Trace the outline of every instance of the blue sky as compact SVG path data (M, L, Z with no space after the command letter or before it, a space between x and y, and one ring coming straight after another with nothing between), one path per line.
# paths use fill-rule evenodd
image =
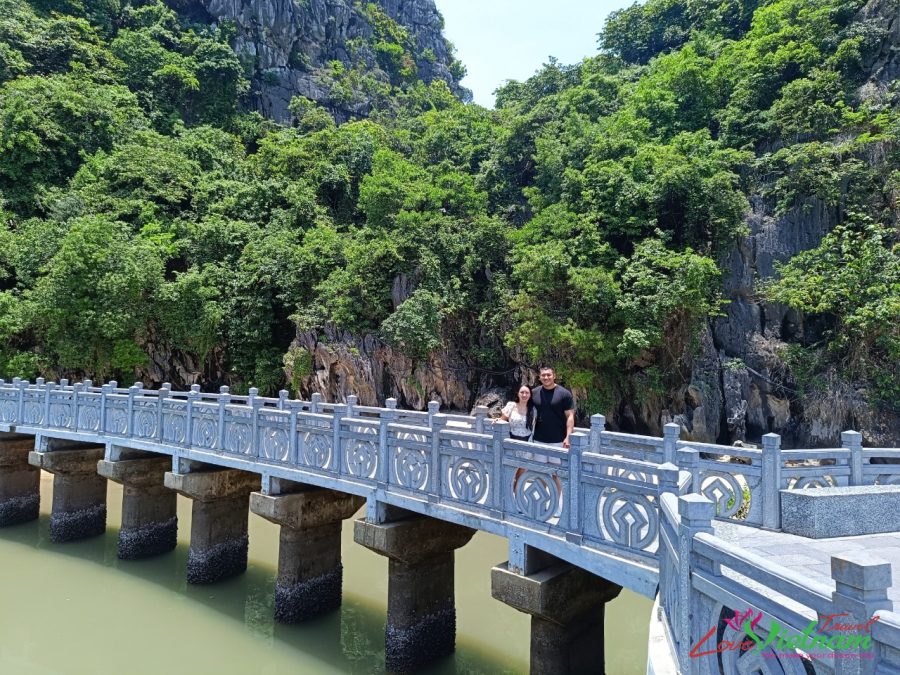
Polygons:
M478 0L436 0L437 7L445 17L445 35L457 46L457 55L467 67L468 75L463 84L473 91L475 102L489 107L493 105L493 91L507 79L523 80L535 72L552 55L564 63L574 63L597 52L597 35L610 11L632 5L633 0Z

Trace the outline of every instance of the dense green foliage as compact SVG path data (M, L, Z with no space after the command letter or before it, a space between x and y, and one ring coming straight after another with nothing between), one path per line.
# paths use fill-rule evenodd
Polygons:
M293 100L294 126L276 126L245 110L248 85L240 61L227 45L228 31L191 24L161 2L0 0L0 374L129 378L144 371L150 360L201 364L203 381L272 391L310 370L309 359L290 345L296 331L332 325L359 333L374 333L418 361L448 343L467 346L473 370L552 360L571 384L590 393L584 407L596 411L635 394L634 382L665 388L682 382L698 326L721 308L719 261L744 231L749 195L759 195L780 212L804 209L814 198L855 217L814 250L785 266L771 297L798 309L831 317L826 352L862 365L851 376L866 377L898 355L897 326L897 280L878 271L897 267L896 216L898 117L895 105L860 104L855 95L867 56L881 36L852 20L860 0L654 0L614 14L601 35L603 53L570 67L551 61L530 80L499 89L496 111L459 103L440 80L428 86L417 80L410 36L372 3L362 6L374 27L373 50L392 87L379 86L362 68L333 63L337 96L367 92L376 107L371 119L336 126L325 111L303 98Z

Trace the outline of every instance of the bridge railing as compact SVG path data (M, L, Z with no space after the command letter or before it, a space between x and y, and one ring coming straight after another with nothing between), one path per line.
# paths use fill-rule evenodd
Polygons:
M698 494L679 498L672 494L662 494L660 542L660 604L668 643L673 646L680 672L694 674L753 672L796 674L836 672L836 664L845 667L855 659L854 667L839 672L892 672L900 663L900 615L885 609L891 605L887 592L891 585L890 564L865 556L836 556L832 558L832 585L820 583L714 536L712 530L716 504ZM847 636L865 637L870 630L869 640L848 648ZM839 626L868 624L869 628L858 631L842 630ZM823 619L845 613L840 619Z
M370 444L364 435L372 436L379 421L433 429L436 418L449 431L491 434L486 407L476 408L475 415L441 414L437 402L430 402L427 412L398 410L393 399L383 408L359 405L356 396L349 396L346 403L328 403L317 393L308 401L292 400L284 390L277 397L260 397L254 388L245 396L233 396L225 386L216 394L201 392L196 384L188 392L175 392L165 383L158 389L148 389L140 381L125 389L113 381L96 388L90 380L77 384L14 380L10 383L0 380L0 429L16 424L35 427L48 425L77 434L96 434L219 451L232 456L260 458L279 463L299 463L311 470L330 471L360 480L376 480L376 475L366 470L372 464L367 454ZM589 430L576 430L588 439L585 448L573 448L580 456L641 462L648 465L674 464L691 476L691 490L709 498L716 504L716 518L775 529L780 527L780 490L850 485L900 483L900 449L863 449L858 432L843 432L841 448L782 450L779 435L767 434L760 449L681 441L677 424L666 425L663 438L607 431L603 415L594 415ZM546 451L540 454L553 466L555 478L535 487L529 478L529 494L541 493L546 499L562 502L563 485L572 473L582 476L581 467L572 472L569 452ZM507 481L498 460L485 454L458 468L473 481L480 466L496 473L477 490L491 491L503 481L518 486L515 476ZM435 460L430 466L432 482L450 468ZM496 509L507 508L502 494L491 501ZM643 513L647 506L637 498L629 508ZM584 473L597 480L592 464L587 464ZM553 516L566 522L574 516L568 512ZM541 468L518 466L514 473ZM329 453L329 464L321 464L323 454ZM633 475L647 475L646 466ZM337 426L325 418L340 418ZM473 437L468 443L481 448ZM326 452L326 435L332 435ZM348 437L338 442L336 434ZM583 495L593 497L590 488Z
M435 403L425 412L413 414L398 410L393 399L383 408L359 406L356 397L348 397L346 404L325 403L315 394L310 402L259 397L253 389L247 397L234 397L225 387L217 394L205 395L195 389L176 396L167 387L150 391L138 383L126 389L111 383L96 388L90 383L0 383L0 415L4 424L32 433L119 444L215 463L215 455L262 472L278 467L323 477L322 484L347 487L352 484L433 503L482 519L478 521L500 533L505 525L521 526L583 550L622 554L655 568L659 521L658 495L664 490L683 494L691 478L673 465L594 451L589 434L575 432L570 449L510 440L507 422L488 423L485 410L471 417L439 413ZM608 436L602 449L625 447L623 435Z
M605 431L605 417L596 415L591 418L590 440L592 452L641 460L653 463L672 462L691 475L692 491L708 497L716 505L716 519L733 520L749 525L778 529L780 525L780 489L806 489L844 486L900 484L900 449L861 448L861 434L854 431L842 432L842 448L782 450L780 435L765 434L761 448L700 443L678 439L680 428L677 424L666 424L663 438Z

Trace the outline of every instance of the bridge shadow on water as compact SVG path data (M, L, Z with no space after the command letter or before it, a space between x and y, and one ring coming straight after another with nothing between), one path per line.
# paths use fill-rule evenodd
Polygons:
M189 546L181 540L172 552L146 560L124 561L117 558L118 528L110 524L103 535L76 542L53 544L49 538L49 514L42 513L39 520L17 526L0 529L0 540L40 550L43 555L61 555L112 569L158 587L161 591L179 595L242 624L263 644L290 648L307 657L311 657L337 670L349 673L384 673L384 635L386 610L345 592L341 609L319 619L294 625L275 623L273 616L275 569L255 562L252 558L246 572L234 578L208 586L187 585L185 575ZM437 675L517 672L508 665L485 651L460 644L454 654L436 663L423 672ZM180 514L180 529L188 526Z

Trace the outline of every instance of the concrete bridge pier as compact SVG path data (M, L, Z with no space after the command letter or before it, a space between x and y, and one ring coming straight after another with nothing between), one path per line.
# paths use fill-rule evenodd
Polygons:
M394 518L372 516L354 522L354 538L357 543L389 558L389 582L386 635L386 667L389 672L414 672L429 662L452 653L455 649L456 621L454 583L454 552L470 540L476 531L462 526L418 515L395 511Z
M107 459L98 461L98 474L123 486L122 515L118 543L118 558L125 560L133 560L150 557L168 552L175 548L177 541L177 493L164 486L164 475L171 466L171 457L113 447L106 454Z
M176 459L179 472L165 472L165 486L193 500L192 509L191 537L187 567L187 582L193 584L211 584L242 573L246 570L248 553L248 521L249 493L260 489L260 475L233 469L223 469L199 463Z
M252 512L280 526L279 562L275 589L274 614L276 621L283 623L295 623L314 618L336 609L341 605L343 570L341 559L341 530L343 521L356 513L365 502L364 498L331 490L312 487L271 478L271 487L278 494L265 494L256 491L250 495L250 508Z
M40 471L28 463L29 452L34 449L34 437L15 433L0 433L0 527L15 525L37 519L39 515L40 497Z
M507 562L491 570L492 596L497 599L531 616L530 674L535 675L565 673L604 673L604 615L605 603L617 597L621 590L620 586L572 565L558 560L552 564L528 575L516 573Z
M78 540L105 533L107 512L106 505L107 481L97 474L97 462L104 457L105 447L52 439L40 439L38 446L43 450L29 452L28 463L54 475L52 508L49 533L51 542L58 543Z

